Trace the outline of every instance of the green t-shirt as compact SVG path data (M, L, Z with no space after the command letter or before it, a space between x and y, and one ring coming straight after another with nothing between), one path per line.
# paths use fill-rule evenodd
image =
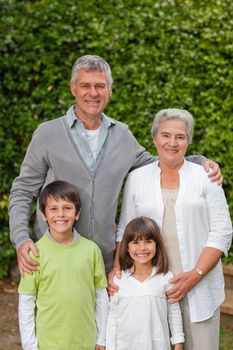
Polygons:
M107 284L102 257L100 250L95 243L79 235L78 239L72 244L68 245L60 244L52 241L45 234L37 243L40 254L38 260L40 264L38 270L31 275L25 275L21 280L19 287L19 293L32 294L36 296L36 307L35 330L39 345L39 350L94 350L97 336L95 318L95 288L105 288Z

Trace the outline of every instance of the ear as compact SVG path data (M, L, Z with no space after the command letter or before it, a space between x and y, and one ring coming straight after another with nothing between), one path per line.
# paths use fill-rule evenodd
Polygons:
M156 134L153 138L153 143L155 146L156 148Z
M42 218L43 221L46 222L47 222L46 216L44 214L40 209L40 214Z
M72 96L75 96L75 86L71 80L70 82L70 89Z
M78 220L80 216L81 208L77 214L76 213L75 220Z

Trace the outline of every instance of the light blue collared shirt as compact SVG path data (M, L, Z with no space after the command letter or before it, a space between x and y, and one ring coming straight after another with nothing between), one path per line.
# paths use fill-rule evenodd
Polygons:
M103 152L103 147L107 137L108 129L111 125L116 123L104 114L102 116L98 141L96 156L96 159L93 155L90 147L87 140L87 135L86 130L82 121L76 116L75 111L75 104L68 109L67 115L67 119L68 125L70 129L73 140L79 151L85 163L92 173L94 173L98 166Z

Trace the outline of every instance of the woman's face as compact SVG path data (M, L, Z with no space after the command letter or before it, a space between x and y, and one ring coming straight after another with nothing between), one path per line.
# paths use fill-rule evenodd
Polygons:
M183 159L189 144L188 140L187 127L184 121L177 119L170 119L172 120L167 120L160 122L157 133L154 138L154 143L156 147L159 156L160 162L163 162L167 164L174 165L178 165L183 162Z

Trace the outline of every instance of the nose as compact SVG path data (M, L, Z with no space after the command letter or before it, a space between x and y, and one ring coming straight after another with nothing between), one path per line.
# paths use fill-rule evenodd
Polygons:
M175 147L177 144L176 138L174 137L170 137L169 140L169 144L171 147Z
M64 212L63 208L60 208L58 211L58 215L59 217L63 217L64 216Z
M139 248L141 250L145 250L146 248L145 242L144 241L140 241Z
M93 97L96 97L98 94L97 90L95 86L90 86L89 91L89 95Z

